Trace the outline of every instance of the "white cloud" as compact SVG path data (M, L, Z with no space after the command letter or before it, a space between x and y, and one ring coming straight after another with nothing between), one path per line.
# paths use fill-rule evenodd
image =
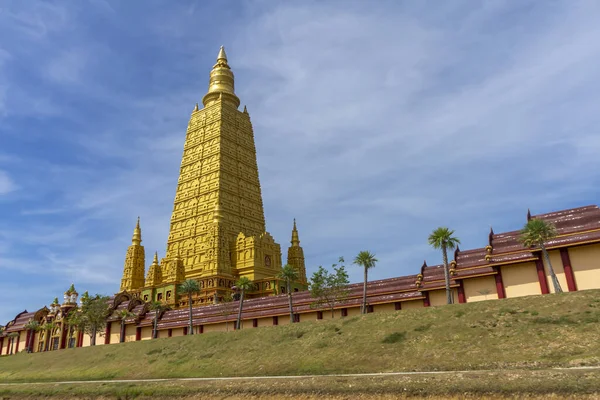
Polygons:
M0 170L0 195L4 195L16 190L17 186L16 185L12 180L6 171L4 171Z

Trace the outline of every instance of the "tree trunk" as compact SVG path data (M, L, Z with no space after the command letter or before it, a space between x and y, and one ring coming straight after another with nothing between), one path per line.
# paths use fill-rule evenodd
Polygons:
M562 293L563 291L561 286L553 269L548 252L543 243L541 243L540 246L542 250L542 252L547 263L552 282L555 290L555 293Z
M334 319L334 307L331 307L331 318Z
M363 291L362 310L361 309L362 314L366 314L367 312L367 288L368 274L368 270L367 266L364 266L364 278Z
M290 319L290 323L294 323L295 322L293 310L293 303L292 298L291 285L289 279L287 279L287 287L289 303Z
M243 305L245 291L246 290L242 289L240 298L240 302L237 320L236 325L236 329L241 329L241 321Z
M192 294L190 293L188 294L189 304L189 335L193 335L193 326L192 307Z
M157 330L158 314L156 314L154 318L153 329L152 338L155 339L157 338Z
M447 304L453 304L453 299L452 292L450 288L450 276L449 271L448 260L446 244L444 243L442 247L443 257L444 269L445 277L445 281L447 300Z
M95 346L96 344L96 340L97 332L96 328L93 328L92 330L92 334L90 336L90 346Z
M121 321L120 339L120 343L123 343L125 340L125 321L123 318Z

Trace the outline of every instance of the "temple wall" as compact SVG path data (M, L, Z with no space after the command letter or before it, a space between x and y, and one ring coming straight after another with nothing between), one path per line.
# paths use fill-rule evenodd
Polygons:
M494 276L485 276L473 278L463 280L465 296L467 303L494 299L498 298L497 290Z
M121 342L120 341L120 322L113 322L110 327L110 343L112 344Z
M228 329L229 331L233 331L235 323L235 321L229 321L227 327L225 322L214 324L208 324L204 325L204 329L203 327L205 333L212 332L224 332Z
M135 324L129 324L131 325L126 325L125 336L125 342L131 342L136 341L136 332L137 328Z
M383 304L377 304L373 306L373 310L375 313L380 312L390 312L395 311L395 304L393 303L387 303Z
M38 351L39 341L39 336L40 338L39 332L35 332L35 334L33 342L33 346L32 348L34 352L36 352Z
M168 336L168 329L159 329L158 332L158 338L167 338Z
M506 265L501 267L501 272L507 298L541 294L541 290L538 278L536 267L534 262L528 262L511 265Z
M152 339L152 337L153 327L151 326L149 327L142 327L141 332L141 340L148 340Z
M594 244L583 246L573 247L568 249L576 284L578 290L592 289L596 289L600 288L600 244Z
M439 290L435 290L429 291L429 296L430 306L438 306L447 304L446 291L444 288ZM452 289L453 298L455 303L458 303L458 294L457 289L453 288Z
M258 322L258 327L273 326L273 321L272 317L268 317L264 318L259 318L257 322Z
M360 307L348 307L348 315L346 316L350 317L360 315L361 313Z
M289 315L279 315L278 318L278 325L286 325L290 323L290 319Z
M26 345L27 333L26 331L20 331L19 334L20 335L18 339L19 344L18 348L18 352L21 352L26 349ZM16 342L15 345L16 347Z
M318 316L316 311L312 311L314 312L302 313L300 315L300 320L301 322L312 321L317 321L317 316Z
M423 299L420 299L416 300L402 301L401 306L402 310L411 309L415 309L424 307Z
M172 337L175 337L184 336L184 328L182 327L180 328L173 328L172 331ZM194 333L196 333L199 331L198 327L194 327Z
M568 288L565 274L564 269L559 250L548 251L550 259L553 269L564 292L568 292ZM544 264L544 268L546 275L548 286L550 293L555 293L554 286L551 281L551 277L547 263L544 257L542 257Z
M0 353L0 355L4 355L8 354L9 344L10 341L8 337L4 337Z
M105 343L105 337L101 332L97 332L96 337L96 346L100 345L104 345Z

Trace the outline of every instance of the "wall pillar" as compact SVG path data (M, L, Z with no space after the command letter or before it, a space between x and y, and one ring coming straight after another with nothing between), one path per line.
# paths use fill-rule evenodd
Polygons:
M14 338L13 339L13 340L16 339L16 344L15 353L13 354L17 354L19 350L20 338L21 333L19 330L19 336L18 336Z
M568 251L568 248L561 248L560 251L561 258L569 292L577 291L576 283Z
M83 343L83 339L84 333L83 331L78 331L77 336L76 348L77 347L82 347Z
M66 348L67 334L67 330L71 329L70 328L69 326L66 330L65 327L66 324L63 323L62 326L60 340L59 345L59 349L64 349Z
M497 273L494 277L495 277L496 288L497 292L498 299L502 299L506 298L506 295L501 272L501 267L496 267L495 269Z
M430 305L429 292L424 292L423 295L425 296L423 300L424 307L429 307Z
M542 294L549 294L549 290L545 271L542 259L542 255L540 252L536 260L536 268L539 282Z
M2 353L4 342L4 337L0 337L0 355L2 355Z
M141 339L141 334L142 328L140 327L136 327L136 335L135 339L136 341L140 341Z
M105 343L103 344L110 344L111 328L112 322L107 322L106 328L105 331Z
M458 281L459 283L459 287L457 288L458 294L458 300L459 304L466 303L466 298L464 290L464 283L462 279Z

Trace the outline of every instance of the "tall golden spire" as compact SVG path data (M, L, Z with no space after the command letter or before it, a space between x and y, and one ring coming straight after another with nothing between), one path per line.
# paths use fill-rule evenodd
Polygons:
M228 64L228 62L224 47L222 45L217 57L217 61L210 73L209 87L206 95L204 96L202 101L205 107L206 107L220 100L232 103L237 108L240 104L239 98L235 95L234 88L234 76Z
M296 221L294 217L291 243L293 247L298 247L300 246L300 242L298 233L296 225Z
M140 245L142 240L141 235L140 221L140 217L138 217L135 229L134 230L133 236L132 239L132 245Z

